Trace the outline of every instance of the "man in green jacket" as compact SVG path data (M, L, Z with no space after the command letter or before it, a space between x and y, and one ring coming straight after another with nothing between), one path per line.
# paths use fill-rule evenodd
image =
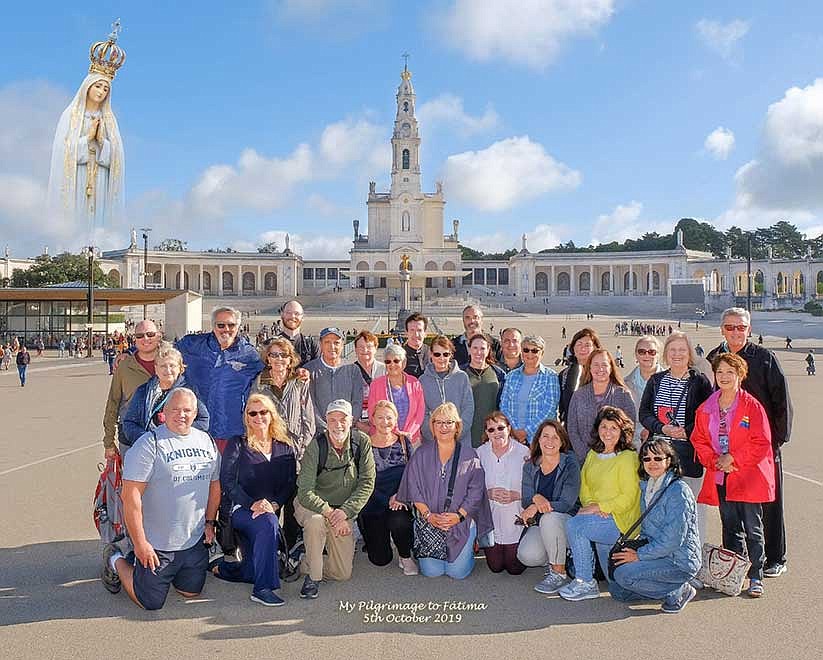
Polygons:
M153 321L143 320L136 324L134 334L137 351L132 355L128 355L120 359L111 382L103 420L104 434L103 441L106 459L113 458L118 451L114 440L123 438L120 421L127 410L132 397L137 388L154 376L154 361L159 344L162 337ZM121 445L120 452L123 453L129 447Z
M352 408L350 402L340 399L331 402L326 409L327 430L321 430L308 445L302 460L297 482L297 496L295 502L295 518L304 530L305 558L300 568L305 577L300 594L301 598L317 598L318 584L322 579L347 580L351 577L355 546L351 527L375 488L375 465L369 436L352 427Z

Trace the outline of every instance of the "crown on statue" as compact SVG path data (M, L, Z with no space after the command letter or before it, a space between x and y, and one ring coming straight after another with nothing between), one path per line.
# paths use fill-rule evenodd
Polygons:
M110 79L114 78L118 69L124 64L126 57L125 51L116 44L119 34L122 29L119 18L112 25L112 31L109 35L106 41L102 41L92 44L89 55L90 63L89 73L96 73L106 76Z

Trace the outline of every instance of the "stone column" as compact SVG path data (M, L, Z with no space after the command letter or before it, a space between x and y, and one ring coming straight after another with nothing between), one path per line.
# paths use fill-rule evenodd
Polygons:
M218 265L218 281L217 286L218 292L218 296L223 297L223 267L222 263Z
M609 268L610 276L609 285L610 283L610 288L609 295L614 295L615 293L614 269L614 264L610 264Z

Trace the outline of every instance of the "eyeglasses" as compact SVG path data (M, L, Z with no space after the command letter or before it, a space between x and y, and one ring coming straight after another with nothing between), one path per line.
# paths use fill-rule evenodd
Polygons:
M289 357L288 353L282 352L270 352L269 354L268 352L268 357L272 358L281 359L287 358Z
M735 330L741 332L746 331L749 326L745 324L724 324L723 327L726 331L730 332Z
M387 364L400 364L404 361L403 360L398 358L395 358L391 359L386 359L385 362Z
M438 358L443 357L450 357L452 353L448 352L432 352L431 355Z
M451 420L434 420L431 422L435 425L440 426L446 426L446 427L455 425L457 421Z
M502 431L507 429L507 426L503 425L499 425L495 427L488 427L486 430L487 433L491 433L497 431Z
M647 355L653 356L657 355L657 351L656 349L652 349L638 348L636 351L638 355Z
M152 338L153 338L159 333L155 332L147 332L143 333L135 333L134 335L135 339Z
M235 323L228 323L218 322L214 325L219 329L225 329L227 328L231 330L235 329L238 325Z
M271 413L267 410L251 410L247 411L248 416L253 417L255 417L259 415L262 416L267 416Z
M530 353L537 354L542 350L539 348L528 348L524 347L521 349L522 353L526 354Z
M662 462L668 459L668 456L661 456L659 455L649 456L648 455L641 458L643 463L648 463L652 461L657 462Z

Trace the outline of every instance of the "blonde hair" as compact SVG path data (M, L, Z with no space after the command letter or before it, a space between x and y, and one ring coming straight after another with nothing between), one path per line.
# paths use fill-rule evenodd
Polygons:
M686 342L689 354L688 367L694 367L697 361L697 357L689 337L684 332L676 330L670 334L665 341L660 362L666 367L670 367L667 357L667 351L670 344L675 341L682 340Z
M257 403L263 406L269 413L269 425L267 431L269 437L276 441L285 443L291 446L293 444L288 434L286 424L280 416L272 400L266 395L259 393L252 393L249 398L244 409L244 417L243 421L246 433L246 437L249 447L257 451L262 451L262 447L257 444L249 424L247 412L249 408L253 403Z
M433 410L429 419L429 425L431 433L434 437L434 425L433 420L437 415L456 422L454 440L458 441L462 433L463 427L463 423L458 410L454 403L450 402L445 402Z

